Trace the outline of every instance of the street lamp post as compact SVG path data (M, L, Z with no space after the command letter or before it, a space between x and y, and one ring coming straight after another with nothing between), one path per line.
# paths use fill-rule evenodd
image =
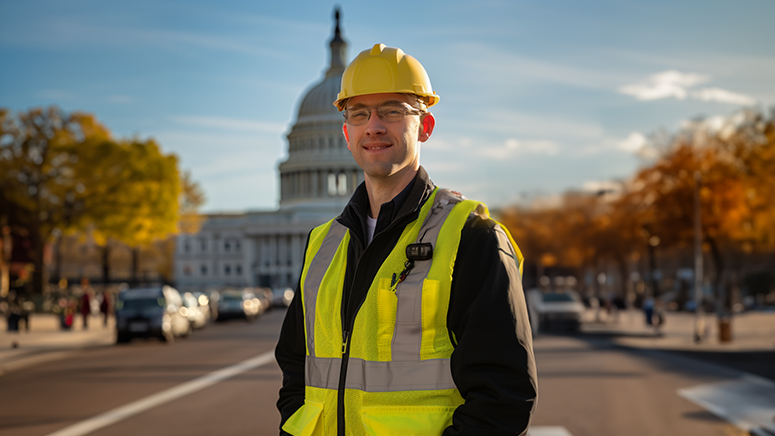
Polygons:
M694 174L695 179L694 196L694 289L695 311L694 334L694 341L698 343L702 341L703 337L704 323L704 316L702 304L703 293L702 291L703 269L702 239L701 230L701 214L700 195L701 173L697 170Z

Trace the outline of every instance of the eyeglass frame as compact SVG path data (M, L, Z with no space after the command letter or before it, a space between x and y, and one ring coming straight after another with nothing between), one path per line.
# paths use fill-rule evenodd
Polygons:
M367 124L371 117L373 110L377 109L377 115L381 121L388 123L398 122L401 121L410 115L422 115L428 112L421 108L417 108L400 101L388 101L379 106L363 106L351 109L345 109L343 112L344 122L353 126L361 126ZM388 121L384 119L384 116L380 114L380 108L384 107L390 107L404 109L404 116L399 120ZM354 124L348 121L347 113L351 110L368 110L368 116L364 122L359 124Z

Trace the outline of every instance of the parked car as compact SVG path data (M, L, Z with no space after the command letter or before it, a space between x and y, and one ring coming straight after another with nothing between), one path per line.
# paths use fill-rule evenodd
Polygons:
M580 329L585 308L579 295L574 291L552 292L542 292L534 290L528 292L528 305L532 323L537 323L536 327L540 330L549 330L558 329L576 331Z
M185 315L186 315L194 329L200 329L205 327L210 317L209 308L201 305L199 300L193 293L187 292L182 295L183 307L180 311Z
M240 318L252 321L256 319L261 313L261 302L258 297L254 293L247 290L242 290L228 289L219 291L216 303L217 305L217 321L222 321L227 319Z
M262 304L262 313L271 310L273 306L272 302L273 298L273 294L271 288L261 287L257 287L259 288L254 288L254 292L258 297Z
M175 337L184 337L190 335L192 328L189 319L183 312L183 300L180 294L176 289L166 285L155 287L128 289L119 293L115 305L116 329L116 343L128 342L135 337L156 337L167 342L173 342Z
M279 289L274 289L272 292L272 307L289 307L290 303L294 296L294 291L290 288L281 288Z

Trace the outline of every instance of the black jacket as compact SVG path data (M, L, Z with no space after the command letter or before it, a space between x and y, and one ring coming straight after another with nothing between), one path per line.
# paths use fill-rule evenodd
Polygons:
M494 221L476 216L468 219L463 230L454 268L447 325L456 346L451 358L452 376L465 402L454 413L453 424L444 431L443 436L479 435L526 435L537 397L536 371L532 347L532 339L520 277L505 236ZM376 273L399 238L405 226L416 219L422 206L436 187L421 166L414 181L393 200L381 206L373 241L364 249L366 215L370 207L364 183L359 186L337 221L351 230L351 239L349 244L343 306L343 329L349 329ZM276 350L276 358L283 372L283 385L277 405L284 423L304 403L304 380L305 344L302 306L298 291L287 312Z

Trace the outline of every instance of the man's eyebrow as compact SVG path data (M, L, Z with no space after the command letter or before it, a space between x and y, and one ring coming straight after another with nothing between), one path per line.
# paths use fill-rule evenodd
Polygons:
M407 105L407 103L397 100L391 100L385 102L378 106L392 105L395 106L400 106ZM367 107L369 107L364 104L360 103L357 103L346 109L358 109Z

